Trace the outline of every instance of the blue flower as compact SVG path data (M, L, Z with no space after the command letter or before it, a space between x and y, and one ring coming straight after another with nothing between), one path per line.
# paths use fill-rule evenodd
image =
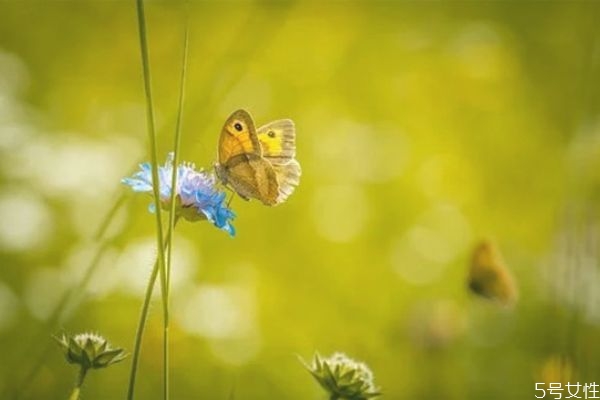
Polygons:
M176 212L178 216L190 221L207 220L217 227L228 232L231 236L235 236L235 230L231 222L235 217L235 213L225 204L226 193L216 188L216 179L214 174L196 170L193 164L184 162L177 166L177 179L175 191L176 195ZM159 187L159 192L161 207L166 210L170 209L171 186L173 169L173 153L170 152L164 165L158 167ZM151 163L140 163L140 169L130 177L124 178L121 182L131 187L133 191L138 192L153 194ZM148 207L151 212L155 211L154 202Z

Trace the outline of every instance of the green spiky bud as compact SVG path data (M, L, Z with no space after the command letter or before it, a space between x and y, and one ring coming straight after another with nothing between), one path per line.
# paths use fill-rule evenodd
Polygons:
M127 355L124 349L120 348L113 348L106 339L99 335L91 333L84 333L71 336L63 333L60 337L54 337L63 350L67 361L72 364L79 364L84 370L104 368L112 364L122 361Z
M375 386L373 380L373 374L366 364L354 361L342 353L336 353L328 358L321 358L320 354L315 354L312 365L304 364L307 369L318 382L328 393L331 399L362 400L366 400L381 395L379 391Z

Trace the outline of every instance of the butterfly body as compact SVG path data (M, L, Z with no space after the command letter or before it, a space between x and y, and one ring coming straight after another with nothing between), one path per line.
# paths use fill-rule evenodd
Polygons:
M251 116L244 110L237 110L227 120L221 132L218 150L218 161L215 165L216 174L223 184L231 188L241 197L247 200L254 198L269 206L276 205L286 200L298 184L301 173L300 165L295 159L295 129L292 120L278 120L256 129Z

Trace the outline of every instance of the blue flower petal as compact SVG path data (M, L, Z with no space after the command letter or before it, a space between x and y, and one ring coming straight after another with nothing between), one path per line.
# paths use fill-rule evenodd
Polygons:
M196 170L192 163L182 163L177 166L177 185L175 190L180 206L188 208L192 205L197 211L198 215L202 215L215 226L225 231L235 237L235 230L231 222L235 217L235 213L224 204L226 194L216 187L216 178L214 174ZM139 165L139 170L131 176L120 180L124 184L130 186L134 192L153 194L151 163L146 162ZM167 208L169 204L171 193L171 182L173 170L173 153L170 152L164 165L158 167L159 193L161 204ZM153 214L156 210L155 204L151 203L149 209Z

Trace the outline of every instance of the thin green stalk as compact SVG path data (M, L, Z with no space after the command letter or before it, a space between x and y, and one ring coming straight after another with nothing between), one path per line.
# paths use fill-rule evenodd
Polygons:
M181 74L179 99L177 120L175 132L174 147L173 166L171 180L171 191L169 221L168 230L173 233L176 219L176 198L177 176L177 166L179 163L179 153L181 138L181 127L183 111L188 48L188 24L186 19L185 28L184 45ZM170 319L169 315L170 297L170 284L172 253L171 234L167 246L167 256L166 260L164 294L166 306L164 309L163 354L164 374L163 379L164 383L163 388L163 398L167 400L169 396L169 331Z
M72 392L70 396L69 395L69 400L79 400L80 396L80 387L75 387Z
M158 273L158 260L157 260L152 270L150 278L146 290L144 300L137 327L132 358L132 363L129 382L127 399L132 400L134 396L134 391L141 348L142 341L149 308L151 298L153 293L154 287Z
M133 399L134 394L134 390L138 367L142 341L148 314L150 302L152 297L154 288L159 271L159 255L153 267L146 290L144 299L137 327L132 358L132 363L129 382L127 399L129 400ZM172 231L169 230L164 242L167 248L171 242ZM177 218L176 217L174 227L177 222Z
M141 55L146 103L147 131L148 135L150 151L152 179L153 185L152 184L157 231L156 235L158 252L159 256L158 261L159 268L161 275L161 280L164 290L166 282L165 267L165 255L164 246L162 240L163 235L162 222L162 212L160 200L160 182L158 174L158 162L154 112L151 84L151 79L145 18L144 5L143 0L136 0Z
M149 141L152 169L152 182L156 221L156 236L158 252L156 267L153 272L147 293L151 295L156 277L155 270L160 271L161 279L162 298L164 318L166 323L168 319L167 287L165 265L165 251L163 243L162 214L160 200L160 183L158 173L158 162L153 101L152 97L150 68L148 51L146 26L143 0L136 0L140 46L141 53L146 104L147 130ZM139 358L139 348L137 348L131 371L128 393L128 399L133 399ZM140 321L141 325L138 328L138 335L136 335L136 346L140 346L141 338L146 320L145 315ZM146 314L147 310L143 311L147 306L146 301L142 313ZM168 386L168 382L164 381L165 386ZM164 375L168 378L168 373Z
M174 152L173 163L174 167L172 172L171 183L171 187L175 189L177 182L177 169L176 167L179 163L179 153L181 138L181 129L183 114L183 107L185 95L185 83L187 71L188 39L188 22L186 18L185 26L184 43L182 66L180 81L180 88L176 126L174 144ZM169 222L169 226L172 231L174 226L176 205L175 196L175 190L172 189L171 196ZM167 288L169 288L170 281L171 253L171 248L167 253Z
M79 400L80 398L80 391L87 373L87 368L81 367L81 368L78 374L78 378L77 379L76 384L69 398L69 400Z

